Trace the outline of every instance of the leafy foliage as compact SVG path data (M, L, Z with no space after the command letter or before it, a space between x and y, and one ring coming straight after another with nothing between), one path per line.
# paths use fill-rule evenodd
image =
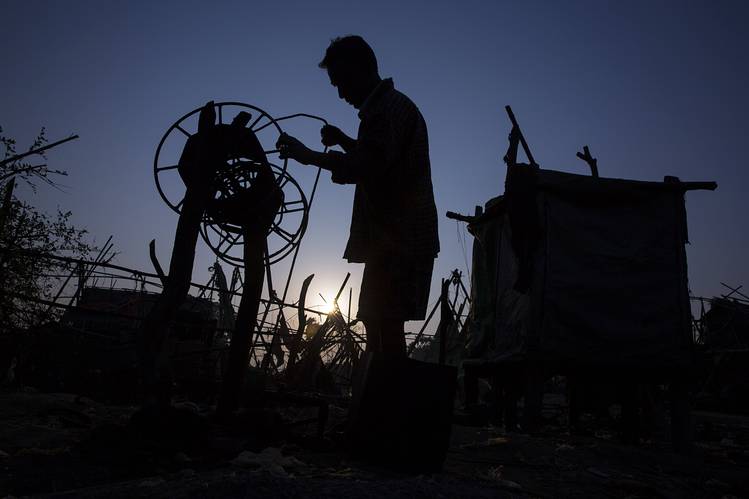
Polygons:
M1 201L0 232L0 334L36 326L55 317L56 310L43 302L53 300L59 285L57 276L69 274L75 270L75 264L47 259L44 255L52 254L83 258L87 257L94 248L85 241L86 231L73 226L70 221L71 213L58 210L56 214L50 215L39 210L29 202L19 199L15 194L9 195L15 183L26 183L34 195L41 183L56 188L55 176L67 175L64 171L49 169L46 164L33 164L25 159L35 156L28 156L20 160L8 162L0 167L0 179L3 184ZM4 135L0 127L0 142L4 148L4 158L9 158L17 154L15 140ZM30 149L38 148L46 142L43 127Z

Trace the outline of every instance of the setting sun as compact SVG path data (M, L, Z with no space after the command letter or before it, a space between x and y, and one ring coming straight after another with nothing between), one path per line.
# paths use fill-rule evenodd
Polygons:
M321 313L326 314L326 315L331 313L335 310L335 306L333 302L332 301L323 302L325 303L321 304L319 308Z

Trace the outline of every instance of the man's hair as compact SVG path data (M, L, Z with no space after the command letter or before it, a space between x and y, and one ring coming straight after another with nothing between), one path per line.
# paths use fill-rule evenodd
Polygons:
M377 61L373 50L362 37L355 35L348 35L343 37L338 37L332 40L326 51L323 59L319 64L319 68L335 71L342 69L356 69L371 74L378 74L378 68Z

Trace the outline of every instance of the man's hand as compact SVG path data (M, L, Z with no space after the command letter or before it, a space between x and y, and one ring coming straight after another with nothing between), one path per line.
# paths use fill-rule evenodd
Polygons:
M327 147L331 147L342 144L346 137L346 135L337 127L330 125L325 124L320 130L321 138L321 143Z
M299 140L285 133L282 133L276 144L281 159L292 159L306 165L310 164L312 161L313 151L308 148Z

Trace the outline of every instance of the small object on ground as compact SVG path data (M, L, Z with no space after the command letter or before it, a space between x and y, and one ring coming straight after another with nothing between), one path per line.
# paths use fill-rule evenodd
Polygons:
M245 468L254 468L263 471L267 471L275 476L288 476L287 469L299 469L307 465L293 456L284 456L279 448L269 447L258 453L248 451L244 451L237 456L232 462L233 465Z
M155 478L151 478L141 481L138 485L141 487L155 487L164 483L166 481L162 478L157 477Z
M604 471L597 468L591 467L590 467L586 470L590 473L601 478L609 479L612 476L608 473Z
M501 487L509 489L515 491L519 491L524 490L522 486L516 482L502 478L503 471L503 467L501 465L494 468L490 468L487 473L488 478L495 484Z
M498 445L504 444L508 442L509 440L505 437L495 437L493 438L489 438L486 443L487 446Z

